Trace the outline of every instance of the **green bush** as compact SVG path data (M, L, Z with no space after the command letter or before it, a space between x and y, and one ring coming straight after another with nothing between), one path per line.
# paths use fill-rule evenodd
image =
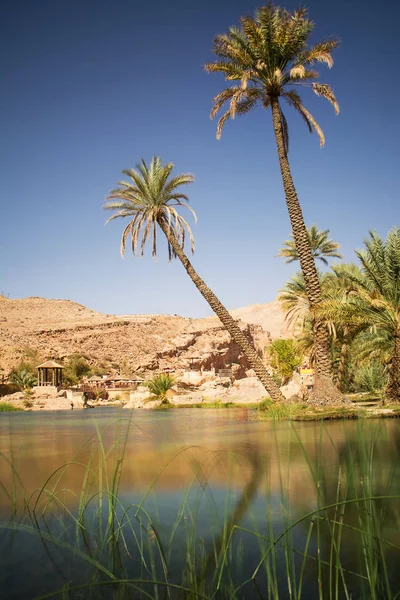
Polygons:
M175 380L173 377L168 374L160 374L155 376L150 380L143 384L148 388L150 393L158 399L162 400L163 403L168 402L166 396L169 389L173 387Z

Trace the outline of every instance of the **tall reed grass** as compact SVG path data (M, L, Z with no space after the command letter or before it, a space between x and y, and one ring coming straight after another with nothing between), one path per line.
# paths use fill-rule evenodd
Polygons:
M190 445L177 449L159 469L140 498L120 488L132 422L121 418L111 426L116 429L109 443L109 427L99 429L94 419L95 435L86 442L90 448L89 459L81 463L79 451L68 464L61 465L28 497L22 478L13 465L13 460L1 454L1 472L11 474L8 486L0 482L0 493L8 499L9 515L0 522L3 558L30 546L30 556L41 552L41 576L24 585L34 598L110 598L121 600L126 598L249 599L253 598L306 600L312 598L335 600L341 598L400 599L398 562L400 555L399 529L400 487L396 453L384 468L376 471L383 437L380 428L371 436L372 427L362 422L357 424L357 438L351 437L338 447L331 441L338 458L338 471L332 474L324 459L322 437L330 434L323 424L312 426L321 435L316 454L310 455L302 442L295 424L291 424L291 442L283 452L276 436L276 452L269 458L250 445L240 446L224 456L218 451L204 452L204 460L195 459ZM193 478L174 505L156 490L159 477L182 456L191 466ZM293 447L302 454L310 473L311 488L303 504L293 503L289 484L293 475ZM211 487L212 474L216 468L225 470L228 483L234 470L243 472L243 487L228 484L223 491ZM67 486L70 469L81 471L80 493L71 501L72 492ZM21 577L30 578L30 562L18 567ZM272 477L277 478L278 487L271 485Z

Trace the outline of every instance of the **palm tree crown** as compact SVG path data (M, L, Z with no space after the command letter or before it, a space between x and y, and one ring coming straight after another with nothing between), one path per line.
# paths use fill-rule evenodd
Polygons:
M122 171L130 180L118 182L119 187L111 191L107 198L105 209L118 211L109 218L107 222L120 217L128 217L132 218L123 232L120 249L122 256L125 252L127 239L131 235L132 247L132 252L143 255L146 242L152 235L152 257L157 255L157 224L163 223L174 236L183 249L186 235L188 232L192 253L194 249L194 238L190 227L186 220L177 212L176 207L184 207L190 210L196 220L196 215L193 209L187 205L188 197L184 194L177 191L178 187L194 182L194 176L190 174L180 174L170 179L173 163L168 163L163 166L160 157L153 157L149 167L144 160L137 166L137 170L131 169ZM168 252L170 261L176 254L168 240Z
M321 231L314 224L309 228L307 230L313 256L318 259L326 265L328 265L327 258L343 258L341 254L338 251L341 245L328 238L329 233L329 229ZM277 256L285 258L285 263L288 264L299 260L299 256L292 234L291 239L285 241L283 246Z
M222 72L227 81L239 82L215 95L210 118L214 118L225 103L229 102L229 108L219 120L217 128L217 137L220 138L223 126L227 119L248 113L260 101L265 110L271 105L271 101L281 96L300 115L311 133L315 130L323 147L325 139L322 130L312 115L304 106L296 87L308 87L318 96L323 97L331 103L338 115L339 106L330 85L318 82L319 75L312 67L317 62L323 62L330 68L333 64L331 53L338 46L338 41L334 39L324 40L312 46L308 46L308 39L314 27L313 21L308 20L307 8L300 8L292 13L270 3L255 11L254 18L247 16L241 18L241 28L231 26L227 33L215 36L213 49L219 60L206 64L205 69L209 72ZM286 119L281 110L286 149L288 149L288 128Z

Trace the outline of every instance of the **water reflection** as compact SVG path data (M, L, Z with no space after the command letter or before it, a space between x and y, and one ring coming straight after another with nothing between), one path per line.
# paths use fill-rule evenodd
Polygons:
M165 580L205 594L217 589L220 597L257 598L297 597L293 590L302 585L303 597L317 597L318 589L324 590L322 597L349 595L381 598L400 587L395 565L400 553L397 543L400 484L397 466L400 433L397 421L308 423L261 423L248 420L248 410L174 410L161 412L97 410L89 413L3 414L0 420L1 479L0 506L3 521L31 524L32 514L46 534L56 536L67 544L62 549L43 536L40 540L27 531L9 531L2 544L2 584L14 587L9 598L30 597L62 588L67 597L77 597L67 586L96 580L96 568L84 558L88 555L119 577ZM118 597L106 586L86 589L84 597ZM119 588L120 597L139 597L142 592L156 594L146 583L145 588ZM28 581L19 576L28 569L21 557L29 561L29 570L39 574ZM188 597L189 593L168 587L171 597ZM85 557L71 558L71 548L79 546ZM50 575L43 582L42 572Z

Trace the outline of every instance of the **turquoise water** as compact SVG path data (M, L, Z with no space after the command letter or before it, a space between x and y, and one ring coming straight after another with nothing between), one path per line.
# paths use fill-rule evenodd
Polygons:
M64 598L161 598L165 597L274 598L394 597L400 590L400 577L397 572L399 537L400 481L397 463L400 445L398 420L314 422L310 423L256 422L252 411L245 409L184 409L164 411L130 411L111 408L96 410L40 413L4 413L0 415L0 509L2 524L0 547L0 590L6 590L6 598L37 598L47 594ZM114 577L132 582L128 585L107 583ZM336 507L321 509L339 502Z

